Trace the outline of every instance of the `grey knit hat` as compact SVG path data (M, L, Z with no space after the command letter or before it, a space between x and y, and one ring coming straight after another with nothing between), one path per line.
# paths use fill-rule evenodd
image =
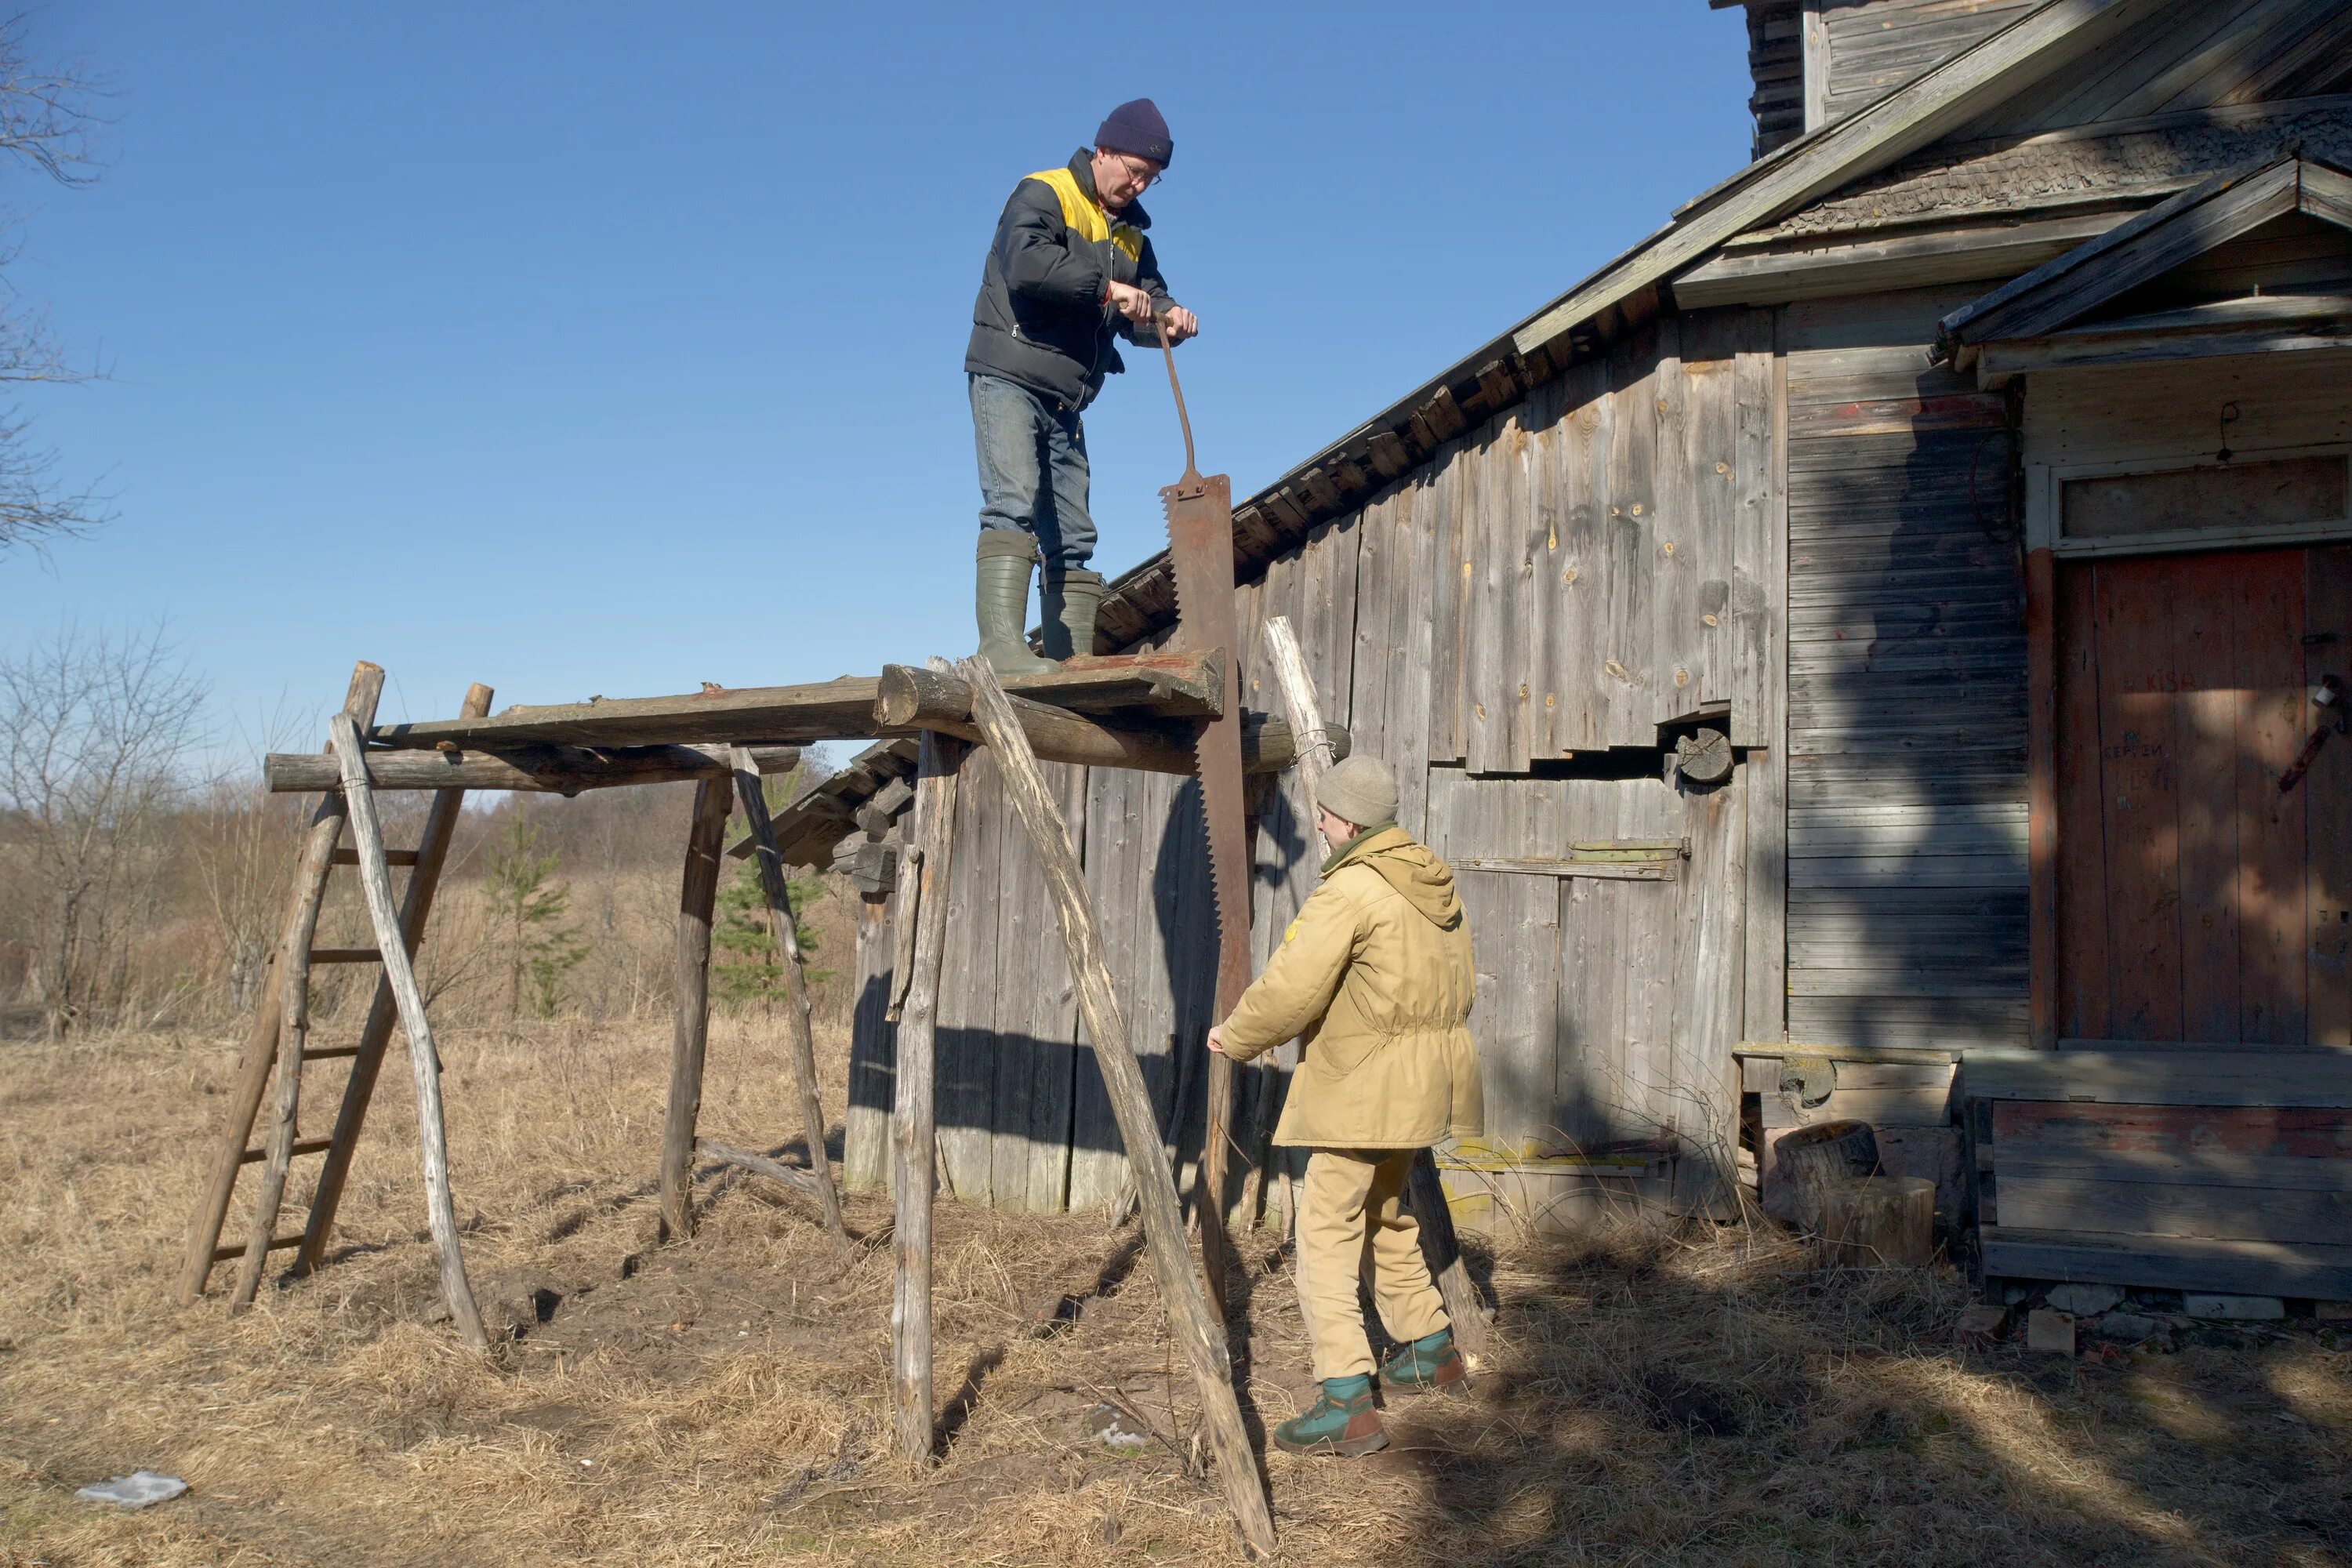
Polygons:
M1320 787L1320 805L1326 809L1360 828L1393 822L1398 809L1398 792L1394 775L1388 764L1370 755L1351 755L1329 769Z

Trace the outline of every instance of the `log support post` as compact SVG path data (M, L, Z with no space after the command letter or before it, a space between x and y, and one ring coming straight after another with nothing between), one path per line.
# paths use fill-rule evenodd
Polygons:
M1165 1308L1195 1380L1212 1455L1245 1549L1256 1558L1270 1557L1276 1546L1271 1511L1234 1390L1223 1324L1212 1311L1202 1275L1192 1262L1150 1095L1129 1041L1076 851L1033 750L991 667L976 657L957 667L972 689L974 717L994 753L1001 777L1041 863L1055 902L1079 1004L1130 1160L1146 1237ZM901 1027L902 1072L906 1035Z
M682 876L675 956L676 1016L669 1089L660 1161L660 1239L685 1239L692 1231L692 1167L708 1037L709 963L719 871L732 792L728 779L710 777L698 781Z
M317 1181L300 1247L291 1272L305 1277L320 1268L364 1121L397 1017L397 1005L389 977L380 976L346 1079L332 1133ZM404 950L412 961L422 944L441 876L463 806L464 790L453 787L436 792L418 840L417 858L404 889L400 908ZM467 719L487 714L494 694L491 687L478 682L469 686L459 712Z
M809 998L785 872L766 802L760 771L749 749L738 747L732 751L734 785L751 832L767 906L772 936L777 945L791 1050L803 1122L824 1224L837 1247L846 1248L847 1240L837 1192L831 1175L825 1136L825 1121L817 1088Z
M390 984L407 1044L418 1118L420 1152L426 1188L428 1226L436 1245L445 1299L460 1336L472 1349L488 1350L488 1339L464 1269L454 1208L440 1086L440 1066L423 996L410 961L392 891L380 821L365 773L359 729L351 714L340 713L331 722L331 741L341 769L344 799L357 853L357 866L386 982Z
M898 1022L891 1145L895 1207L892 1390L895 1436L901 1456L919 1465L929 1463L935 1442L932 1394L931 1234L936 1162L935 1104L935 1032L945 941L959 777L965 742L926 732L922 740L915 803L915 833L920 854L913 921L916 926L908 985Z

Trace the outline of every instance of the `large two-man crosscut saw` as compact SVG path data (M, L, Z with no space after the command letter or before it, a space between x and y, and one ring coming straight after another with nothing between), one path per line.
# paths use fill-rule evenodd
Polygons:
M1219 940L1213 1016L1222 1022L1249 984L1250 857L1244 795L1230 477L1199 474L1192 434L1165 324L1160 333L1186 448L1187 467L1178 482L1162 489L1178 613L1175 646L1191 650L1223 649L1224 693L1219 717L1200 722L1196 742L1196 773L1203 815ZM1201 1227L1204 1272L1220 1320L1224 1307L1225 1240L1223 1207L1234 1091L1234 1064L1221 1054L1208 1053L1206 1133L1195 1203Z

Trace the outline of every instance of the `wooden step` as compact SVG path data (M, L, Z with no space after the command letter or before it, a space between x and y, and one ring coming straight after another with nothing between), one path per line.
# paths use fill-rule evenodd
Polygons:
M351 1046L326 1047L304 1052L304 1063L323 1060L346 1059L354 1058L359 1054L360 1047Z
M291 1154L300 1156L321 1152L331 1147L331 1140L326 1139L297 1141L292 1147ZM241 1163L255 1163L268 1158L267 1147L247 1148L242 1158Z
M385 850L385 859L388 866L399 867L403 866L415 867L418 860L418 851L412 849L389 849ZM333 851L331 863L340 866L356 866L358 862L356 847L341 846Z
M212 1255L213 1262L217 1262L242 1258L247 1250L247 1245L242 1243L230 1246L215 1247ZM300 1246L304 1238L301 1232L274 1237L268 1245L268 1251L284 1250Z
M323 948L311 950L309 956L312 965L347 963L379 963L381 955L378 948L371 946L362 948Z

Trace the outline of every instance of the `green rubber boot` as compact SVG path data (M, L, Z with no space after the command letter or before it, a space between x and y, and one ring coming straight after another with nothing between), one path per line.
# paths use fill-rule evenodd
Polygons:
M1025 643L1024 627L1031 569L1036 558L1035 542L1027 534L1000 528L982 531L976 551L975 609L980 638L979 651L1001 677L1044 673L1056 668L1055 664L1031 652Z
M1297 1454L1360 1457L1384 1448L1389 1441L1373 1404L1371 1379L1362 1374L1322 1381L1319 1399L1307 1413L1279 1425L1274 1431L1274 1442L1286 1451Z
M1448 1328L1393 1349L1381 1364L1380 1376L1383 1388L1400 1392L1432 1391L1456 1396L1469 1393L1467 1368Z
M1095 653L1097 611L1107 591L1101 574L1083 569L1045 572L1040 598L1045 655L1056 660Z

